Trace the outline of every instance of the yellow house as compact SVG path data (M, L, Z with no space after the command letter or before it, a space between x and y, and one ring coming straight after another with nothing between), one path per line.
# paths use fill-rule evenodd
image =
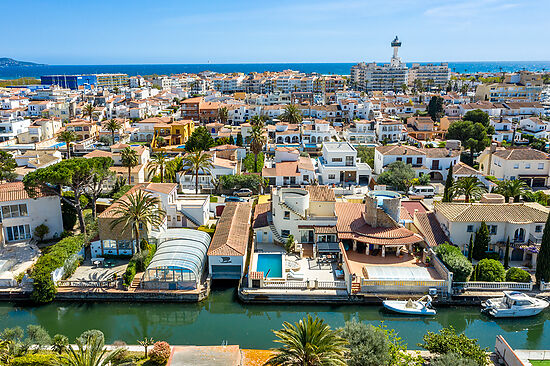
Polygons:
M176 121L160 122L154 125L154 137L151 146L154 151L166 151L181 148L180 146L185 144L194 130L195 126L193 120L180 120ZM165 141L161 142L157 141L159 136Z

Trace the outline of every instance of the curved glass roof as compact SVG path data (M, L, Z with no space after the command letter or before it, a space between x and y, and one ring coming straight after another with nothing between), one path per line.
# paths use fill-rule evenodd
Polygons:
M159 238L159 244L157 250L150 263L146 271L157 269L177 269L186 270L193 273L196 277L200 277L207 259L207 253L211 238L207 233L201 231L189 229L168 229L164 235Z

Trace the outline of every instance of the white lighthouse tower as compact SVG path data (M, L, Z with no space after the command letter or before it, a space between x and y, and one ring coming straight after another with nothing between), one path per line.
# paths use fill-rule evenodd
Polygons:
M400 42L397 36L396 36L394 40L391 43L392 48L393 46L393 56L391 60L391 65L394 66L400 66L401 64L401 60L398 56L398 50L400 46L401 48L401 40Z

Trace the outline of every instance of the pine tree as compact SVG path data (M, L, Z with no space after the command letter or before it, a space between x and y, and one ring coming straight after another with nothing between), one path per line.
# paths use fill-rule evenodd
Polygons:
M545 225L540 249L538 255L537 259L536 272L535 274L537 283L540 283L542 281L546 282L550 281L550 215L549 215Z
M505 251L504 260L504 268L507 269L509 268L509 257L510 245L510 241L509 236L507 239Z
M473 259L480 260L485 258L486 253L490 240L489 232L486 224L483 220L480 227L476 233L474 242L473 255L472 254Z
M468 250L468 259L471 263L472 260L473 250L473 234L471 234L470 239Z
M451 164L448 170L447 177L445 184L444 192L442 202L452 202L453 200L453 191L452 193L454 181L453 174L453 165Z

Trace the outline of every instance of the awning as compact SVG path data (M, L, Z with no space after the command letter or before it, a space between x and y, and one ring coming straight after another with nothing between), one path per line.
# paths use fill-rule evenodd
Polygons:
M320 243L316 243L317 251L319 253L338 253L340 252L339 243L319 242Z

